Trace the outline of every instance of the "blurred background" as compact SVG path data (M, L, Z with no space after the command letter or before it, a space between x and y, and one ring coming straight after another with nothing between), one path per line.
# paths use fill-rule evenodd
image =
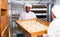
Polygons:
M32 5L31 11L34 12L37 17L37 18L50 22L52 21L52 19L50 15L51 13L51 9L54 5L55 4L55 0L8 0L8 4L9 12L9 18L10 30L10 37L24 37L22 36L23 34L22 35L23 32L17 28L16 24L16 20L20 19L19 18L20 12L21 14L24 9L24 4L29 3Z

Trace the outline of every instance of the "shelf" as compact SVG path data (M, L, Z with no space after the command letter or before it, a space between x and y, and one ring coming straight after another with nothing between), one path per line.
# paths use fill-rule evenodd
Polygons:
M11 16L19 16L21 14L14 14Z
M32 11L37 10L37 11L46 10L47 12L47 8L33 8L31 9Z
M16 18L20 16L20 14L12 14L12 18Z
M47 15L47 13L35 13L35 15Z
M33 5L32 8L47 8L47 6L43 5Z
M35 10L31 12L38 13L47 13L47 11L42 11L44 10L40 11Z
M36 15L38 19L39 18L46 18L46 15Z

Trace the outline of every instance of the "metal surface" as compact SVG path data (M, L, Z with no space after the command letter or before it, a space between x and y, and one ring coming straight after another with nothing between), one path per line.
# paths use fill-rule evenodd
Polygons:
M47 7L47 21L50 22L51 22L51 13L52 3L50 1L47 5L48 9Z

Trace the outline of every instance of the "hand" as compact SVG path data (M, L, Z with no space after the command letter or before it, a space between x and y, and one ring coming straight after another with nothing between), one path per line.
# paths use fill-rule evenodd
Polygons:
M43 35L39 34L41 35L36 36L39 37L43 37Z
M43 34L43 37L50 37L46 34Z
M57 17L52 13L51 12L51 16L53 19Z

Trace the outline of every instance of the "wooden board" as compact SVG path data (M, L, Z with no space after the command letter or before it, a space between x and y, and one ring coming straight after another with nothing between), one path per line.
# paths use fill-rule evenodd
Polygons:
M30 19L26 20L18 20L16 21L19 28L22 29L25 34L28 34L28 37L34 37L32 36L36 37L40 34L46 34L47 32L48 27L49 23L45 21L38 19Z

